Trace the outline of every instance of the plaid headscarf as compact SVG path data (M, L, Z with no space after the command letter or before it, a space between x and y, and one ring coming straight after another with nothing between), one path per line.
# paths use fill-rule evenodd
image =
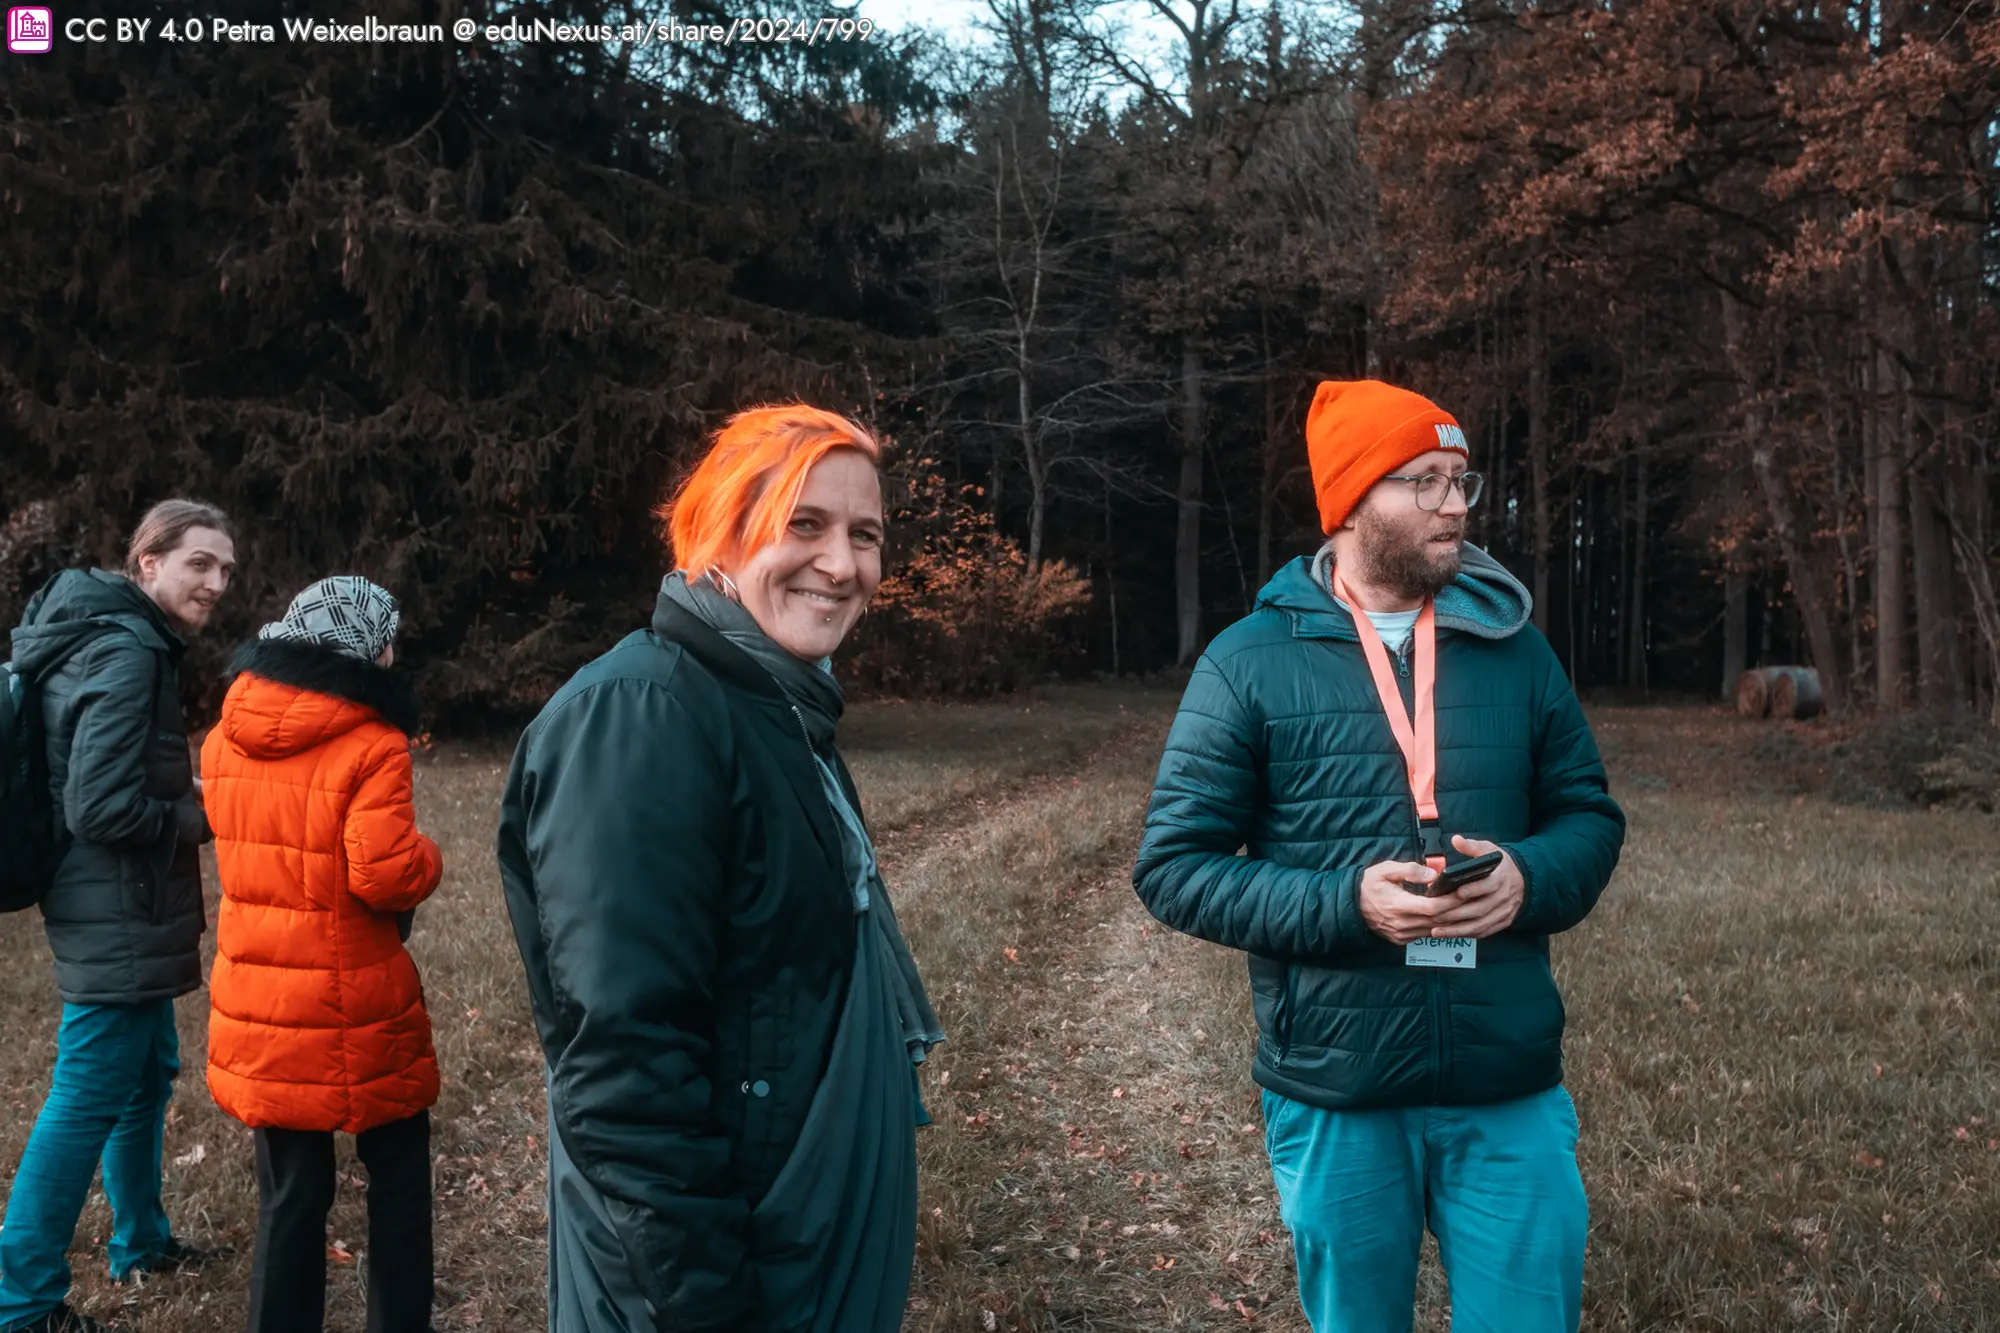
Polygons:
M360 576L337 576L315 582L294 598L281 620L262 626L258 638L316 644L372 664L395 639L401 616L397 600L385 590Z

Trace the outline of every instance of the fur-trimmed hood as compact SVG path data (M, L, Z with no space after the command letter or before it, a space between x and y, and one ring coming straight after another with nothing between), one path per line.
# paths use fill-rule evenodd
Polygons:
M248 754L271 759L318 746L375 719L413 736L420 730L420 708L409 684L390 670L326 648L281 640L258 640L244 645L231 662L228 674L235 677L223 706L220 726L231 743Z

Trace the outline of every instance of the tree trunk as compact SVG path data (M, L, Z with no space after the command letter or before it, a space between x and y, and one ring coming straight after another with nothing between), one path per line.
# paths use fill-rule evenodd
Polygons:
M1177 665L1188 666L1201 648L1200 540L1203 481L1203 373L1201 352L1190 344L1182 353L1181 455L1177 495L1178 519L1176 543Z
M1874 611L1876 624L1876 689L1878 710L1896 712L1904 706L1907 671L1906 635L1909 607L1904 561L1906 547L1902 433L1892 405L1901 399L1895 391L1895 367L1885 349L1876 354L1870 403L1876 422L1875 452L1871 462L1876 478Z
M1533 616L1535 625L1547 636L1550 626L1548 600L1551 523L1549 488L1550 433L1546 327L1542 307L1541 259L1532 261L1529 276L1529 387L1529 463L1532 513L1532 576Z
M1577 523L1576 529L1566 536L1566 547L1579 552L1572 567L1571 593L1566 619L1571 628L1571 641L1574 646L1578 623L1582 622L1583 642L1581 668L1573 655L1570 672L1579 684L1594 684L1599 675L1597 646L1598 642L1595 590L1593 584L1596 522L1595 513L1599 481L1595 474L1585 471L1581 476L1581 496L1571 507Z
M1837 644L1830 615L1831 595L1810 550L1810 529L1798 521L1795 497L1776 469L1773 445L1757 395L1744 345L1743 315L1738 300L1726 289L1721 296L1724 333L1730 360L1742 378L1741 390L1746 401L1745 427L1752 470L1785 559L1815 666L1819 668L1827 708L1838 712L1844 695ZM1767 603L1764 620L1768 631L1770 615Z
M1774 660L1773 637L1776 616L1771 588L1771 572L1767 569L1761 571L1757 584L1758 644L1756 659L1760 665Z
M1825 413L1832 464L1833 500L1848 639L1847 679L1859 679L1863 670L1862 623L1860 600L1860 570L1854 547L1854 523L1850 504L1851 494L1842 437L1837 425L1838 402L1830 391L1831 382L1822 371L1822 380L1829 385Z
M1046 472L1038 445L1030 391L1028 350L1024 339L1020 350L1022 359L1017 376L1018 429L1030 487L1029 537L1026 572L1031 579L1038 570L1043 550L1047 488Z
M1953 562L1948 531L1938 511L1939 490L1932 482L1939 472L1936 459L1917 445L1914 418L1905 445L1907 489L1918 646L1917 698L1922 709L1945 713L1958 707L1957 633Z
M1983 653L1983 672L1973 663L1968 663L1967 698L1976 707L1981 701L1982 684L1976 677L1984 675L1985 702L1992 724L2000 728L2000 589L1996 589L1995 563L1992 557L1992 509L1991 440L1984 436L1974 437L1969 434L1963 440L1979 439L1977 445L1953 451L1942 515L1949 531L1957 566L1965 580L1965 591Z
M992 471L987 495L988 509L997 524L999 519L1005 463L1005 450L997 441L1003 436L996 436L996 442L993 448Z
M1106 552L1105 571L1109 618L1111 671L1114 680L1122 675L1120 655L1119 622L1115 559L1116 547L1113 529L1113 511L1111 485L1107 475L1104 485L1105 548Z
M1732 567L1725 571L1725 598L1722 697L1731 698L1737 681L1747 668L1748 636L1749 580L1744 572Z
M1278 373L1272 358L1267 308L1259 310L1264 356L1264 433L1258 487L1256 550L1257 587L1261 590L1271 577L1272 516L1280 468L1278 386Z
M1581 684L1588 673L1578 654L1576 626L1578 553L1577 535L1579 522L1577 513L1579 488L1587 484L1587 477L1573 478L1564 506L1565 526L1563 547L1564 553L1565 632L1562 659L1564 667L1573 680Z
M1752 467L1765 499L1790 572L1793 590L1815 664L1819 666L1827 707L1837 710L1843 697L1838 671L1838 649L1828 611L1831 599L1804 543L1804 532L1792 513L1793 497L1775 470L1772 446L1761 441L1761 431L1752 452Z
M1618 457L1618 500L1612 504L1613 521L1618 525L1618 571L1605 581L1611 593L1603 599L1606 609L1616 605L1616 615L1612 620L1612 679L1623 685L1632 673L1632 663L1628 657L1633 642L1629 617L1632 612L1632 473L1632 453Z
M1991 562L1980 545L1967 532L1954 533L1954 542L1970 584L1972 610L1986 651L1989 687L1991 694L1989 719L1994 726L2000 727L2000 591L1996 591Z
M1866 681L1866 689L1872 690L1875 671L1873 654L1876 644L1874 613L1874 585L1876 580L1880 470L1876 463L1880 430L1879 414L1875 410L1873 391L1874 352L1865 347L1861 353L1856 373L1859 386L1860 474L1862 484L1863 532L1866 552L1864 597L1867 613L1865 644L1868 655L1865 673L1861 668L1861 659L1857 658L1857 673L1853 678L1858 685Z
M1649 501L1649 474L1647 456L1642 450L1637 457L1632 523L1633 551L1628 600L1626 667L1626 684L1633 689L1646 690L1648 683L1646 618L1647 614L1646 588L1648 573Z
M1232 561L1238 575L1241 613L1247 615L1252 607L1252 592L1248 581L1249 575L1240 547L1227 480L1221 469L1220 460L1204 449L1206 460L1216 472L1217 495L1222 508L1225 533L1229 544Z

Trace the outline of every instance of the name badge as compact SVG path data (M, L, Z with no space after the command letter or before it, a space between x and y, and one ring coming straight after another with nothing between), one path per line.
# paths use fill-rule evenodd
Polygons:
M1421 937L1406 944L1405 964L1409 966L1436 967L1469 969L1476 968L1477 940L1472 938L1447 938Z

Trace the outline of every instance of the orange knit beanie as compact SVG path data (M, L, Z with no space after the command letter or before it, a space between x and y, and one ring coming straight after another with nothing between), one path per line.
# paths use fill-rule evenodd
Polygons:
M1468 452L1467 440L1455 418L1423 396L1376 380L1320 382L1305 425L1311 471L1324 532L1329 535L1338 529L1364 495L1384 476L1421 455L1440 448Z

